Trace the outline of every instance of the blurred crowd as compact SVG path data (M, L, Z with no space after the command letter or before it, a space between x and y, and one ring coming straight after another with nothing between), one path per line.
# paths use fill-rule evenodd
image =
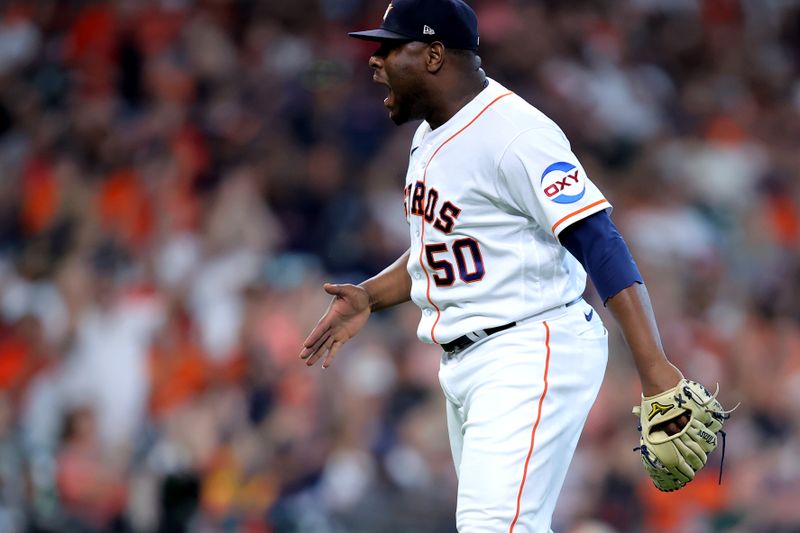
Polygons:
M0 532L208 532L418 533L454 531L455 482L437 376L440 351L414 338L418 312L411 303L376 316L327 370L308 368L297 358L303 338L327 306L322 281L359 282L393 261L409 246L401 202L412 125L394 127L381 103L386 90L372 83L367 60L375 46L346 38L346 31L376 26L389 0L8 0L0 4ZM728 424L724 466L719 450L695 481L677 494L660 494L650 485L633 450L639 436L629 407L638 401L639 381L619 334L591 288L586 293L607 321L613 343L609 368L562 493L553 529L565 532L800 532L800 157L800 1L784 0L472 0L480 21L484 70L559 122L588 172L615 206L614 215L645 274L669 356L686 374L713 387L719 381L723 405L742 404Z

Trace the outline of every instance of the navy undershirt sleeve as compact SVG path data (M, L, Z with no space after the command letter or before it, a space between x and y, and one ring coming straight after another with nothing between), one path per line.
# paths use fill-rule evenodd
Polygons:
M624 240L606 211L600 211L581 220L564 229L559 236L561 244L581 263L593 282L604 304L611 297L635 283L643 283L643 279L633 258Z

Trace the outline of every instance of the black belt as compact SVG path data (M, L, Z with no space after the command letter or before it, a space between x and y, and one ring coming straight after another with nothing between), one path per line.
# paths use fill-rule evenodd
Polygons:
M461 350L475 343L476 341L515 326L517 322L512 322L507 324L483 330L478 330L469 334L459 337L448 343L441 344L442 349L446 352L453 352L457 350ZM468 335L475 337L474 339L469 337Z
M512 322L507 324L483 330L478 330L459 337L448 343L441 344L441 347L445 352L450 353L455 351L462 350L480 340L494 334L511 328L515 326L518 322ZM581 301L583 297L579 297L567 304L563 307L569 307Z

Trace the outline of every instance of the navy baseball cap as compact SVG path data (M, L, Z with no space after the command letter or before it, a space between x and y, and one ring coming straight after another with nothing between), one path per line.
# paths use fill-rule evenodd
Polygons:
M462 0L392 0L387 9L380 28L376 29L349 33L348 35L360 39L373 41L400 40L430 42L439 41L447 47L458 49L477 50L479 41L477 17L473 10Z

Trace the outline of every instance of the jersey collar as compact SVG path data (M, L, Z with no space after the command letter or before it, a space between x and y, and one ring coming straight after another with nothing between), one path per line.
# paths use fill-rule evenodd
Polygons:
M485 88L474 97L471 101L466 104L447 121L435 130L431 129L429 124L425 120L423 123L426 133L423 137L427 140L431 138L454 133L465 126L474 119L477 114L496 98L502 94L508 92L508 89L492 79L487 77L488 83Z

